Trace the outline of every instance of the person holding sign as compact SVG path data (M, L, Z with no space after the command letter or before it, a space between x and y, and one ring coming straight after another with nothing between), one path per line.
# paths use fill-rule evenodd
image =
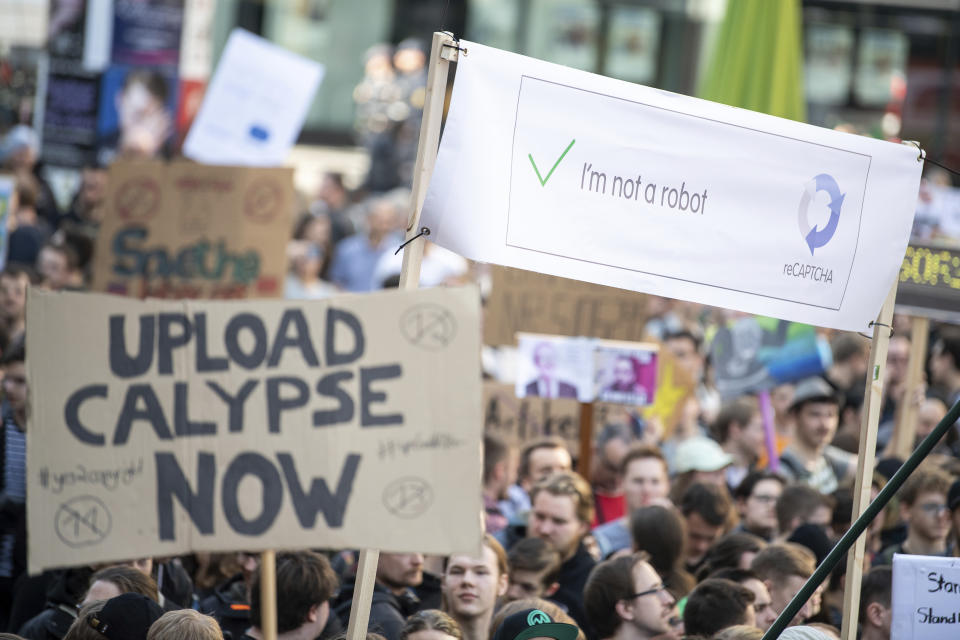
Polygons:
M337 578L326 558L310 550L278 554L276 560L277 630L277 640L299 640L317 638L326 625L330 614L330 600L337 588ZM263 640L265 636L261 626L261 614L262 608L260 583L261 577L259 568L253 579L250 594L251 603L250 610L252 626L245 636L246 640Z

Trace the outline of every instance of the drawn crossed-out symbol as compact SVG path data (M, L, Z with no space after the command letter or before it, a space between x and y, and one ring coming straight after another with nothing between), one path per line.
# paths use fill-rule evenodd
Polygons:
M98 498L91 496L80 496L61 504L55 515L55 529L58 536L65 544L71 547L81 547L95 544L103 540L109 535L112 525L112 518L105 504Z

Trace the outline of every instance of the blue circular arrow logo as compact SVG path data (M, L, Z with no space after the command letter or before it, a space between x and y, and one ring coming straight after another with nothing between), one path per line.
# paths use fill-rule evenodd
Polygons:
M837 229L842 205L846 194L841 194L839 186L835 179L829 174L819 174L806 184L801 199L799 207L799 226L801 234L813 255L815 249L825 246L833 237ZM808 221L808 209L817 191L825 191L830 197L829 209L831 213L827 223L822 229L810 225Z

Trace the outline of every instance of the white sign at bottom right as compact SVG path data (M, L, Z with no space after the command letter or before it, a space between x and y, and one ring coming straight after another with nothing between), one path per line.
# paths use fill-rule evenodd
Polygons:
M895 554L893 561L893 571L891 640L902 640L920 638L927 640L954 640L960 636L960 558L907 555Z

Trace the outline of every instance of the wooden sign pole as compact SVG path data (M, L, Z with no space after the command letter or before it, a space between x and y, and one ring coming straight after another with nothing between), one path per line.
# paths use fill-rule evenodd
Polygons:
M851 521L856 520L864 511L869 503L876 451L877 433L881 405L887 355L898 281L895 281L881 309L878 319L874 324L866 391L862 416L853 510ZM857 539L847 557L847 568L844 593L842 640L856 640L859 605L866 538L865 534Z
M428 66L428 74L424 109L419 139L417 157L414 170L410 209L406 228L404 253L399 287L406 290L418 288L425 240L410 241L420 233L419 224L421 211L437 156L449 68L449 62L457 60L460 52L457 42L449 33L434 32ZM366 636L379 556L379 551L375 549L363 549L360 553L356 582L347 631L347 640L365 640Z
M916 390L922 383L929 336L929 319L925 317L914 317L912 321L911 334L911 345L909 353L908 367L903 397L897 411L891 443L886 452L904 461L914 449L916 433L917 408L912 400Z
M260 574L260 592L261 612L259 621L251 621L260 628L264 640L277 640L277 604L276 573L275 550L266 550L261 553L259 570Z

